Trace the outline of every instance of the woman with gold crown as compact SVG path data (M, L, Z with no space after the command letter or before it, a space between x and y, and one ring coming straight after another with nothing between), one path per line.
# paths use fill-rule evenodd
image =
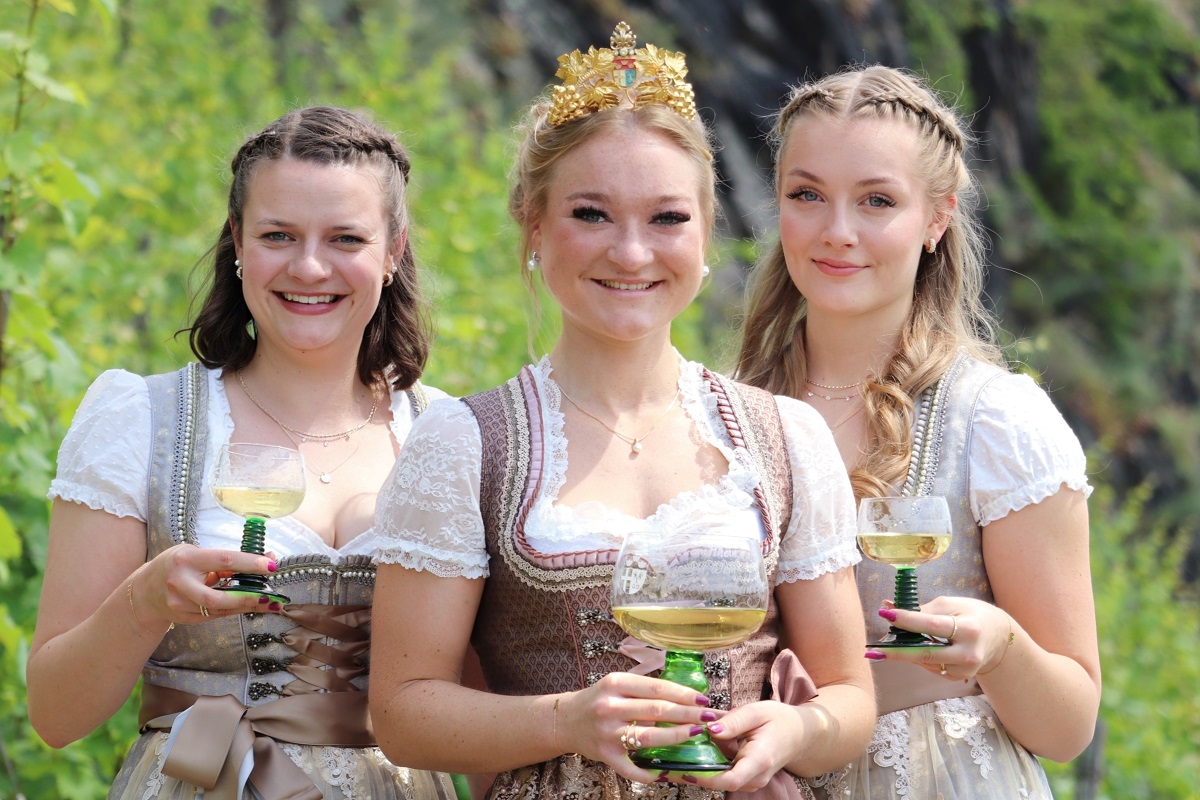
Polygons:
M671 321L692 302L709 270L703 262L717 208L710 134L698 118L682 54L636 43L623 22L608 47L561 56L558 85L529 111L513 172L510 209L522 232L524 275L529 285L538 274L561 308L562 332L550 354L491 392L435 404L418 420L380 497L376 523L385 536L377 587L371 706L377 737L388 757L408 766L468 773L498 773L488 795L494 798L714 798L771 787L766 797L800 796L793 775L816 775L846 762L864 750L874 718L873 684L861 653L866 641L851 568L856 562L853 494L828 429L807 405L732 382L683 357L671 344ZM631 532L681 537L708 523L738 526L756 537L768 569L772 600L764 625L744 644L707 655L705 693L654 676L656 652L628 639L613 620L609 594L616 555ZM636 767L630 751L676 744L706 733L734 757L727 771L704 772ZM460 667L470 645L478 654L489 691L460 686Z

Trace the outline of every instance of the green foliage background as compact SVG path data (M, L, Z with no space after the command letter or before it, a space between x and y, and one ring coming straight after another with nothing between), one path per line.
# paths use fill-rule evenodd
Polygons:
M357 19L340 3L301 3L284 25L255 0L10 0L0 5L0 294L4 366L0 384L0 798L102 798L135 728L133 703L88 738L57 752L41 744L26 719L24 669L45 559L49 505L45 499L57 448L85 388L100 371L115 366L144 374L174 368L190 358L185 341L171 337L188 319L188 298L202 288L194 267L220 230L230 157L242 138L293 107L319 102L365 108L401 135L413 157L414 240L440 331L427 380L455 394L486 388L510 376L531 354L526 322L540 318L539 353L553 333L553 311L535 314L517 276L516 237L505 210L510 120L476 73L466 37L467 0L359 2ZM1102 797L1193 798L1200 783L1199 612L1176 578L1181 552L1166 533L1172 522L1200 517L1200 424L1194 404L1175 402L1153 388L1187 372L1198 349L1194 319L1200 210L1200 119L1171 100L1164 79L1174 58L1200 59L1194 32L1154 0L1045 0L1018 4L1022 28L1038 48L1045 169L988 190L1004 261L1054 265L1034 281L1016 281L1001 303L1007 326L1023 331L1018 351L1034 368L1054 363L1056 380L1087 397L1076 409L1103 433L1094 453L1093 556L1105 675ZM1143 513L1150 487L1129 496L1106 484L1105 466L1152 407L1183 478L1166 522ZM914 48L930 74L961 75L960 30L990 23L983 2L905 2ZM705 323L699 303L676 329L682 352L703 359L724 354L728 331ZM1071 768L1050 765L1058 797L1074 796ZM725 242L719 253L746 252L746 244Z

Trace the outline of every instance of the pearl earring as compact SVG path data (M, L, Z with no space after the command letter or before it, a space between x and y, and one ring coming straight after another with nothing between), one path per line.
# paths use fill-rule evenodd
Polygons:
M702 279L707 278L711 273L711 269L708 264L704 264L701 271Z
M937 240L931 236L925 247L926 251L932 254L935 250L937 244Z
M537 251L532 251L532 252L527 262L527 267L531 272L537 270L540 263L540 259Z
M243 280L243 272L241 263L240 259L235 259L234 263L236 268L236 276L239 280Z

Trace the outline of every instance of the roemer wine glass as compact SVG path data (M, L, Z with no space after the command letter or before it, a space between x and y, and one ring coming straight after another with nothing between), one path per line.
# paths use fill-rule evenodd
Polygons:
M263 555L265 551L265 519L282 517L294 512L301 505L305 490L303 456L296 450L280 446L248 443L230 443L222 446L217 456L212 483L212 490L220 506L245 518L241 548L242 552ZM260 574L236 573L217 584L214 588L247 595L263 596L284 604L289 603L289 598L274 591Z
M634 638L666 650L665 664L660 677L689 687L704 695L709 688L703 669L703 651L730 647L748 639L762 624L768 607L769 593L759 536L719 526L665 536L660 532L633 532L627 537L616 560L611 598L613 615L618 624ZM729 761L704 732L678 745L637 749L629 754L633 763L646 769L709 772L729 769Z
M938 496L866 498L860 502L858 517L858 543L864 555L873 560L894 566L897 570L894 601L896 608L919 612L916 566L935 560L945 554L950 547L952 531L950 514L945 498ZM869 647L945 647L948 643L927 634L909 631L891 626L888 634Z

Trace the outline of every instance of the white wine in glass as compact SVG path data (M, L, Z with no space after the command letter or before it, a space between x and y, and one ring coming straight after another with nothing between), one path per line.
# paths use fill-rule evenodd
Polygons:
M709 685L703 669L703 651L727 648L743 642L756 632L765 618L770 594L762 554L762 543L756 531L749 534L722 525L705 525L672 535L655 532L632 532L625 540L615 565L611 598L614 619L631 637L666 650L662 679L671 680L705 695ZM677 745L641 748L629 754L633 763L647 769L692 772L709 772L727 770L731 764L704 732Z
M221 506L245 519L241 551L263 556L265 550L265 519L284 517L299 508L305 493L303 456L296 450L280 446L248 443L230 443L222 446L218 453L212 480L212 492ZM236 593L267 597L274 601L286 604L290 598L273 591L263 575L237 573L219 583L213 588Z
M897 609L920 611L915 567L938 559L949 550L952 533L951 518L945 498L938 496L866 498L860 502L858 517L858 544L864 555L869 559L894 566L897 570L894 602ZM912 632L892 626L884 637L869 647L941 647L948 643L923 633Z

